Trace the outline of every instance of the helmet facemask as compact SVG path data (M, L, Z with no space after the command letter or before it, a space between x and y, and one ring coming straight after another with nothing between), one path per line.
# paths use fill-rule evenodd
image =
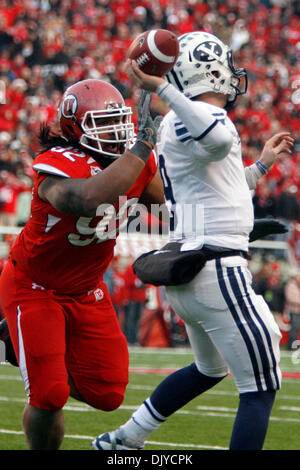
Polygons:
M81 124L82 134L79 141L80 145L93 151L109 157L119 157L128 149L134 136L134 125L131 121L132 112L130 107L113 107L104 110L88 111L84 114ZM120 118L120 122L111 124L106 124L104 122L112 118L116 119ZM105 124L100 124L102 120Z

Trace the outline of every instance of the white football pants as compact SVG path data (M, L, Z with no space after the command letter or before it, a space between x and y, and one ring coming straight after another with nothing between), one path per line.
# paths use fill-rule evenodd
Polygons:
M206 375L216 377L226 375L230 370L240 393L280 389L281 382L281 372L279 367L280 353L279 345L281 334L277 324L262 296L256 295L251 286L252 276L248 268L247 259L237 256L209 261L196 277L189 283L181 286L167 287L166 291L170 302L176 313L182 318L186 325L187 332L194 355L196 364L200 372Z

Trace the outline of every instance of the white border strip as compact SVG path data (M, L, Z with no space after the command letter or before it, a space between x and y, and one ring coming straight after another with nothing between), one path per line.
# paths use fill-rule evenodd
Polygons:
M151 30L148 35L147 38L147 44L151 53L152 53L155 58L163 62L170 63L171 63L175 60L175 56L169 56L161 52L157 47L154 39L157 32L157 30Z
M18 327L18 331L19 353L19 366L20 372L24 382L25 388L26 393L29 393L30 389L29 384L29 380L27 370L25 354L23 340L21 326L21 311L19 305L17 307L18 314L17 317Z
M69 175L58 169L52 166L47 164L40 163L33 166L34 170L48 173L59 176L70 177Z

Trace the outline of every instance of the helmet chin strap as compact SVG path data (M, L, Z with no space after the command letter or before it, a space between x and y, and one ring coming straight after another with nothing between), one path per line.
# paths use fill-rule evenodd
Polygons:
M227 112L229 112L233 109L234 109L235 104L237 96L237 93L234 98L232 99L234 100L230 100L230 95L228 95L227 103L226 104L224 108Z
M82 147L84 151L88 151L88 154L98 162L101 166L105 168L107 167L119 158L119 156L114 156L116 157L111 156L107 156L96 151L95 151ZM121 153L120 156L122 155Z
M122 156L125 150L124 144L123 143L119 143L120 149L120 154L113 155L109 155L105 154L105 151L101 152L96 149L97 148L93 149L91 145L87 147L80 142L79 143L79 144L83 151L86 152L100 164L101 166L106 167ZM122 146L124 147L123 152L122 150ZM87 136L86 139L88 140Z
M81 125L75 115L72 115L72 118L71 118L73 122L78 126L82 133L83 132L84 132Z

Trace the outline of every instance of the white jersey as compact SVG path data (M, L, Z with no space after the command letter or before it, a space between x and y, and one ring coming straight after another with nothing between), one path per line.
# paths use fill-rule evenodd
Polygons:
M257 179L262 175L256 163L244 170L242 161L240 140L235 127L223 109L198 101L191 101L170 84L162 84L157 91L159 95L171 109L162 122L159 132L157 149L160 161L160 168L165 187L165 194L170 212L174 209L176 214L171 238L183 241L181 250L189 249L206 244L241 250L248 250L248 238L253 226L253 207L250 189L254 189ZM227 374L229 367L239 392L244 393L280 389L281 373L279 366L281 334L274 318L263 298L255 294L251 284L252 277L246 259L238 255L208 260L191 282L177 286L166 286L166 293L173 310L183 319L198 369L202 374L212 377L221 377ZM197 204L200 208L197 222Z
M172 239L186 241L186 249L206 244L219 246L248 251L249 234L253 227L253 207L251 194L246 178L242 159L240 138L234 125L224 109L199 101L191 101L170 85L163 92L163 98L173 109L165 116L160 128L157 146L161 174L165 188L165 195L170 214L170 234Z

